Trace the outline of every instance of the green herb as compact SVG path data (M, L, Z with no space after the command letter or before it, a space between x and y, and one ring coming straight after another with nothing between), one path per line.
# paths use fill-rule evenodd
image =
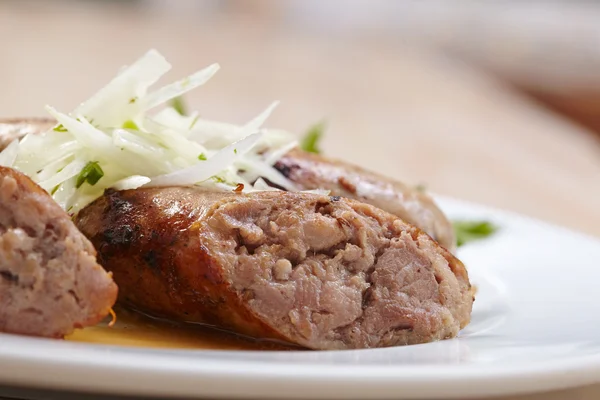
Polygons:
M77 177L76 182L76 189L82 186L85 181L92 186L96 184L104 175L103 169L99 166L98 162L94 161L95 162L88 162Z
M205 154L204 153L200 153L202 154L199 154L198 159L203 161L207 160L207 158Z
M61 132L67 132L67 129L61 124L60 124L53 128L54 131Z
M131 120L128 120L124 122L122 126L123 129L135 130L139 130L139 128L135 122Z
M234 148L234 154L237 154L237 150L238 149Z
M223 178L215 175L216 176L211 177L212 180L217 183L222 183L233 187L237 186L237 183L229 182Z
M181 115L183 116L187 115L187 108L183 101L182 97L178 96L178 97L173 98L170 103L170 106Z
M195 116L192 122L193 123L191 123L189 128L190 130L193 129L193 128L197 122L199 118L199 116Z
M319 154L321 151L319 147L319 142L322 137L324 133L325 128L325 124L323 121L312 126L307 132L302 139L300 143L300 148L305 151Z
M457 246L461 246L469 242L486 238L494 234L498 229L498 227L487 221L453 221L453 225L457 241Z
M53 195L57 192L60 186L60 185L61 184L57 185L52 189L50 194Z
M136 102L138 98L137 97L133 97L129 100L129 104L132 104Z

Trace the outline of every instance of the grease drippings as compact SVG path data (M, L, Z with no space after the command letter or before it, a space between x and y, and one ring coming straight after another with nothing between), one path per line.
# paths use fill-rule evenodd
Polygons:
M297 349L273 342L254 340L208 327L185 324L178 324L150 318L137 313L122 309L117 309L117 323L112 327L108 326L109 319L95 326L78 330L66 337L66 340L81 342L126 346L173 349L254 350L268 351Z

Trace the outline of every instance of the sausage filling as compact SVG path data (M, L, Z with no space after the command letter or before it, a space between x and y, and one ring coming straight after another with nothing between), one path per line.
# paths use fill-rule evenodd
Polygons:
M469 321L472 299L464 267L423 233L384 212L356 202L347 203L336 197L318 196L297 197L277 202L248 196L243 206L240 202L224 202L209 213L202 229L205 245L222 263L232 286L255 314L292 341L313 348L353 348L376 347L418 343L455 336Z
M76 228L66 213L40 188L36 186L26 177L0 169L0 178L0 331L42 336L61 337L76 328L99 322L108 312L116 298L116 287L108 275L96 262L92 245Z

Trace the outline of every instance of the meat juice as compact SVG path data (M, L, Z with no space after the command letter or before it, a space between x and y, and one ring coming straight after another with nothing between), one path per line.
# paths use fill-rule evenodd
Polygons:
M227 332L203 326L171 323L151 318L122 308L116 309L117 321L112 327L108 327L110 320L106 320L95 326L77 330L64 339L72 341L111 345L169 349L256 350L268 351L283 350L289 350L293 348L273 342L254 340Z

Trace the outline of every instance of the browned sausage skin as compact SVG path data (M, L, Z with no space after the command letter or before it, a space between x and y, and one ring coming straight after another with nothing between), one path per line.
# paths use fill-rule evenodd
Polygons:
M127 305L152 315L182 321L211 324L255 337L283 340L314 349L367 348L427 342L452 337L469 322L473 299L467 273L462 263L423 233L392 215L369 205L342 198L303 193L263 192L244 194L206 192L196 188L157 188L108 193L81 211L76 218L76 224L98 249L100 262L112 272L121 289L120 300Z
M48 194L26 176L10 168L0 167L0 332L52 337L62 337L75 329L96 324L108 314L117 297L117 288L110 276L96 262L96 253L92 245L76 228L70 218Z
M291 151L276 163L275 167L303 190L319 188L330 190L332 195L341 196L356 199L375 206L395 215L416 226L428 234L451 252L455 251L455 238L452 225L430 196L402 183L345 162L331 159L296 149ZM5 147L12 140L31 132L43 132L56 123L52 120L39 118L23 120L0 120L0 149Z

